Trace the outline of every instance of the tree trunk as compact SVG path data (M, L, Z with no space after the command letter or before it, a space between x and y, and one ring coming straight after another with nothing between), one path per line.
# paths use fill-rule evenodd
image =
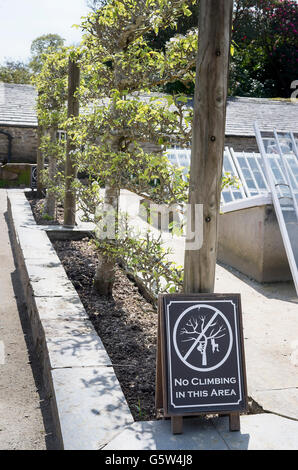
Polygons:
M64 211L64 227L75 227L76 207L76 194L73 187L73 183L77 175L77 169L72 157L72 152L75 151L75 147L72 142L69 134L67 137L66 152L65 175L65 188ZM75 95L80 85L80 69L76 62L71 59L69 61L69 70L68 77L69 75L68 94L68 118L79 116L79 99Z
M209 293L214 291L215 273L217 250L218 219L220 207L223 153L224 149L226 108L232 20L233 0L200 0L199 43L199 50L197 62L196 91L195 89L192 152L191 161L189 202L192 208L192 214L188 221L188 226L194 227L195 204L203 204L203 229L204 237L202 249L187 250L187 243L185 254L185 270L184 289L185 293L195 293L202 292Z
M56 196L55 191L48 187L47 189L44 213L48 216L54 219L56 215ZM56 156L52 154L49 158L48 167L48 179L51 185L55 180L57 172L57 160ZM56 142L56 129L51 129L49 132L51 142L54 143Z
M98 258L98 263L94 280L94 290L100 294L108 297L112 295L112 289L114 284L115 276L115 260L99 253ZM108 211L111 206L114 210L115 216L115 234L117 231L118 215L120 190L116 188L111 187L107 187L105 191L104 211Z
M207 366L207 350L208 342L207 339L203 347L202 356L202 366Z

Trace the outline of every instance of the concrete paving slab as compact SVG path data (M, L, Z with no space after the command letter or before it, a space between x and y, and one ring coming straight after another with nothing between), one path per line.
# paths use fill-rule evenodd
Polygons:
M94 331L92 323L88 320L80 319L82 320L43 320L42 325L43 331L47 338L73 338L71 337L87 334Z
M29 213L29 210L25 211L22 211L22 209L20 205L18 209L14 208L12 211L13 219L15 222L19 227L28 228L32 227L36 225L34 218L32 216L32 212Z
M215 427L227 444L230 450L298 450L298 422L271 414L259 414L255 415L241 416L241 432L228 433L228 417L221 417L214 421Z
M47 337L47 347L50 364L51 369L73 367L110 366L111 366L111 361L104 347L102 342L94 330L94 333L84 334L72 338L62 337Z
M245 347L247 367L248 383L248 387L250 395L254 395L261 391L285 389L298 387L298 370L291 362L291 350L286 351L285 344L289 345L290 341L285 341L281 340L278 346L273 332L262 342L258 341L257 335L251 330L251 334L245 327Z
M95 224L91 223L82 223L79 225L77 225L73 228L67 228L63 226L55 225L39 225L38 228L41 231L46 231L50 238L55 239L64 240L62 239L68 240L79 239L90 235L90 232L93 232L95 228Z
M99 449L113 439L126 426L131 424L133 419L117 379L112 369L105 367L93 367L89 368L59 369L52 371L52 378L60 422L61 431L65 450L95 450Z
M36 230L36 225L31 227L33 228L28 227L24 227L18 226L17 229L17 237L20 245L22 249L26 247L32 248L32 254L38 251L38 246L44 250L45 248L52 252L53 248L51 243L46 233L37 229Z
M298 421L298 388L293 388L291 389L285 389L262 391L258 392L254 392L254 399L265 411L273 413L280 415L284 417L289 417L290 413L291 418ZM298 443L298 436L297 441Z
M36 225L32 226L31 228L27 227L23 227L16 224L15 227L17 227L16 234L17 241L22 251L24 259L46 259L53 262L59 262L58 256L45 232L42 232L36 229Z
M59 297L37 297L35 300L36 306L39 313L39 317L42 322L45 320L66 320L70 321L75 320L88 320L88 316L83 306L77 293L75 295L65 296L63 298Z
M28 260L32 260L47 259L53 264L53 263L58 264L59 262L59 258L54 248L42 247L40 249L36 250L37 249L32 249L32 246L28 247L29 246L24 246L22 249L23 257L26 263L27 263Z
M108 444L103 450L173 450L177 451L182 450L227 450L228 448L225 442L216 430L211 421L199 418L193 419L184 419L184 433L181 435L173 435L171 432L171 424L170 420L164 421L136 422L128 427Z
M31 281L32 292L35 297L44 297L57 296L62 297L65 292L66 295L70 295L74 294L75 290L72 285L70 281L65 280L61 280L61 282L57 283L54 282L53 279L39 279L41 280L36 279Z
M32 333L36 343L40 343L42 338L58 338L56 337L70 338L83 334L94 333L94 329L92 324L89 320L82 318L76 318L68 320L66 319L57 319L49 320L45 319L41 320L38 314L36 308L29 308L29 316L31 325Z
M240 292L242 300L244 332L248 390L250 396L258 403L270 411L280 413L282 403L282 414L290 418L297 419L297 403L290 392L282 392L289 389L298 388L298 370L293 360L294 346L298 340L297 317L298 307L293 285L289 283L279 283L262 285L232 270L228 270L221 266L217 266L216 277L216 292Z
M31 259L26 261L26 267L34 297L49 297L53 296L60 297L75 295L76 293L75 289L73 285L66 275L65 271L60 262L48 262L48 260L36 259Z

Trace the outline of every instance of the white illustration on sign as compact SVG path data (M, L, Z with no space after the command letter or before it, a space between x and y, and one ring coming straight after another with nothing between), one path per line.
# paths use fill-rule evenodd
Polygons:
M195 305L185 310L179 317L176 322L173 333L173 341L176 352L183 363L192 369L200 371L209 371L217 369L226 361L230 354L233 342L233 336L230 324L221 311L216 308L209 305ZM190 347L182 350L177 343L192 343ZM224 348L220 340L227 336ZM209 364L210 358L215 355L216 361L212 360L212 365ZM201 358L199 363L197 351ZM200 310L204 310L202 315Z
M218 322L214 321L211 323L210 321L206 326L206 316L202 316L198 318L193 317L186 323L186 327L181 329L181 335L191 335L191 337L187 339L183 340L183 342L193 342L202 356L202 366L207 366L207 347L210 341L212 348L212 353L219 352L219 344L214 341L219 339L225 336L224 332L225 328L222 325L218 327ZM188 352L183 358L189 357L190 351L195 348L191 348ZM208 335L207 330L210 330L209 334ZM211 327L213 329L210 331ZM197 337L194 335L198 335Z

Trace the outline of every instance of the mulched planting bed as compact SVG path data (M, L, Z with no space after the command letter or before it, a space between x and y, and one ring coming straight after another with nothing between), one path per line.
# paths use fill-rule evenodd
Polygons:
M30 193L26 195L31 207L36 223L39 225L62 225L64 220L64 210L62 205L61 204L57 204L56 216L54 220L48 218L43 215L43 208L45 201L45 199L38 199L34 198Z
M144 299L133 282L131 282L121 268L116 267L116 280L113 291L113 295L111 299L103 297L93 292L93 281L96 265L96 254L88 239L84 239L80 241L55 241L54 246L68 276L73 283L89 316L105 347L111 359L116 374L135 420L149 420L156 419L155 404L155 372L157 329L157 313L153 306Z

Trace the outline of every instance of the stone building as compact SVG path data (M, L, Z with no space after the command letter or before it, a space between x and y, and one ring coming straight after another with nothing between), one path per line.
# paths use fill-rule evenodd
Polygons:
M34 86L0 83L0 162L7 160L19 163L35 163L37 151L37 119L35 105L37 95ZM253 125L256 120L262 130L271 130L275 128L281 131L294 130L298 128L298 105L289 101L279 100L251 98L240 98L236 97L228 99L226 134L226 145L234 148L235 151L258 151Z
M227 111L226 134L226 146L231 147L236 151L259 152L254 133L254 122L257 122L261 130L270 132L274 129L281 131L298 131L298 102L296 102L274 99L266 99L238 97L228 98Z
M35 163L37 154L37 120L35 106L36 97L37 95L34 87L29 85L10 84L0 83L0 162L7 161L14 163Z

